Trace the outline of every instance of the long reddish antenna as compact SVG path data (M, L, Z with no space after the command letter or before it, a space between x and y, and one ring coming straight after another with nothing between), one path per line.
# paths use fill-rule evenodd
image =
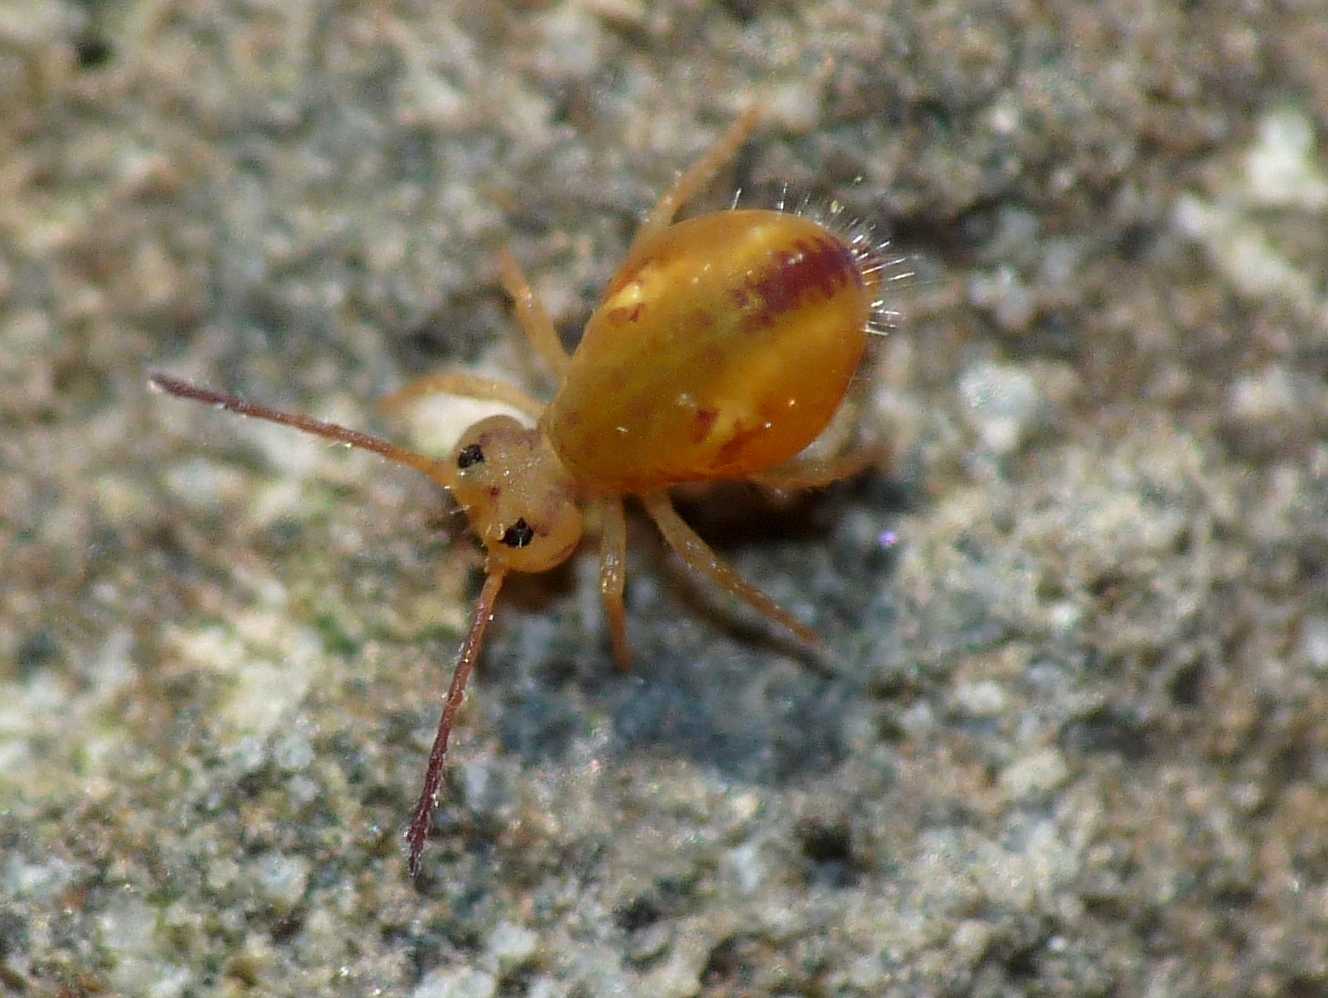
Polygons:
M423 786L406 837L410 845L409 868L412 877L418 873L421 855L430 829L431 813L436 806L449 737L457 713L464 699L464 691L478 656L506 571L503 567L489 565L485 582L476 603L469 631L464 641L445 701L436 736L430 753Z
M412 877L418 873L421 855L430 829L431 812L436 805L449 738L458 711L464 700L465 689L478 657L506 572L504 567L490 564L448 691L426 771L424 784L406 835L410 848L409 867ZM250 416L283 425L381 455L391 461L419 470L449 488L450 466L402 448L376 437L335 424L249 402L235 396L205 388L160 372L149 374L150 386L174 396L207 404L244 416Z
M243 416L249 416L288 426L360 449L374 452L396 463L413 468L447 486L446 465L368 434L299 414L286 412L196 385L160 372L149 374L149 384L154 388L178 397L212 405Z

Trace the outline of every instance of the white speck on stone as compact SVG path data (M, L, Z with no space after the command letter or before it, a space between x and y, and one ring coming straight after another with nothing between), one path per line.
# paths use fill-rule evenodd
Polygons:
M17 757L28 756L29 739L41 730L49 719L66 715L71 692L64 677L60 677L52 669L38 673L23 683L0 683L0 746L10 739ZM0 770L0 782L5 782L16 778L20 773L8 770Z
M239 739L234 745L231 757L231 762L241 774L253 772L266 764L267 758L266 742L264 738L256 736L246 736Z
M322 792L322 788L318 782L305 776L296 776L289 779L286 784L290 798L296 805L306 805L316 800Z
M683 998L701 993L702 979L706 965L717 939L712 936L714 925L699 918L683 918L676 925L672 943L662 963L655 966L641 981L640 987L628 992L668 998Z
M337 952L343 947L345 938L344 911L328 910L335 907L335 903L328 905L328 897L326 893L310 900L309 913L295 942L302 958L313 965L324 965L327 961L327 954ZM344 977L347 969L344 965L338 968L338 974Z
M1318 210L1328 206L1328 177L1316 161L1313 125L1308 117L1289 109L1280 109L1265 114L1258 124L1257 140L1245 155L1246 182L1251 200L1264 205Z
M310 741L297 731L293 731L277 740L273 748L273 759L279 767L287 771L294 771L306 769L314 759L314 752Z
M83 19L76 16L74 8L37 3L27 3L7 4L0 8L0 35L7 48L13 48L21 54L30 52L34 54L45 51L83 26Z
M147 991L148 998L175 998L188 992L194 984L193 975L187 968L166 964L158 964L159 977Z
M1050 624L1059 635L1066 636L1075 631L1083 617L1081 609L1074 603L1068 600L1054 602L1048 609L1048 617Z
M310 869L309 861L303 857L278 853L269 853L258 859L252 866L252 874L257 889L266 899L279 908L292 908L303 898L307 885Z
M723 869L732 879L742 893L750 895L757 891L765 880L768 870L758 842L749 841L727 852L723 858Z
M311 680L311 670L288 659L279 664L260 659L251 661L235 677L235 682L218 714L237 731L246 732L258 737L265 737L274 731L287 715L303 698Z
M263 421L247 418L236 421L240 426L239 431L262 452L268 465L282 475L297 478L308 478L316 473L330 451L338 448L330 447L326 441L291 433L288 428ZM354 414L341 416L318 413L318 417L347 424L355 422Z
M321 659L321 642L311 629L292 627L282 613L264 610L237 615L230 628L214 626L189 630L179 629L169 632L169 640L201 669L228 677L232 683L215 718L224 722L235 742L246 736L266 738L304 698Z
M602 66L601 57L604 45L604 32L597 20L580 4L559 4L549 13L532 19L539 33L528 53L536 72L543 76L561 81L588 78Z
M188 983L188 975L179 968L159 960L155 939L159 913L139 896L128 892L119 892L98 916L96 922L99 942L112 960L111 980L121 993L149 995L159 998L169 998L182 993Z
M527 998L562 998L569 993L567 989L549 977L537 977L530 981L527 993Z
M431 73L415 59L411 59L412 109L418 118L443 127L458 128L465 122L468 103L460 90L441 76ZM406 46L403 51L413 51L412 46ZM402 32L401 36L408 36L409 32Z
M1002 96L993 102L988 108L986 116L988 125L996 134L1005 135L1011 135L1018 129L1021 118L1020 107L1017 101L1008 96Z
M1185 236L1203 245L1210 257L1240 293L1256 299L1277 295L1304 309L1315 309L1316 299L1313 280L1274 248L1264 230L1242 212L1225 203L1215 203L1187 193L1177 198L1172 216L1174 226Z
M967 368L960 376L958 389L968 421L988 450L998 455L1012 453L1028 432L1042 405L1042 398L1034 381L1025 371L1012 366L983 362Z
M814 75L795 80L787 80L775 86L768 95L768 109L770 117L777 120L787 129L796 133L808 133L820 122L822 105L820 93Z
M1022 840L1018 851L1012 851L988 840L977 847L978 862L971 867L971 875L986 893L990 901L1020 911L1031 911L1038 903L1049 904L1058 886L1074 875L1077 869L1075 852L1059 836L1053 822L1048 819L1033 826Z
M240 873L240 866L235 860L228 858L223 858L212 862L208 866L206 872L206 881L209 888L215 891L222 891L229 887L237 878Z
M904 710L898 719L902 729L915 737L919 737L928 733L936 726L935 715L931 707L923 701L918 701Z
M455 768L464 788L464 794L467 805L478 812L494 816L500 816L509 812L514 806L509 782L499 763L489 759L480 758L469 760Z
M270 526L280 519L291 518L298 521L307 519L310 509L303 484L298 479L282 477L255 486L251 484L247 497L248 502L247 523L255 529Z
M992 928L985 922L970 919L960 923L951 937L951 947L963 965L975 965L982 959L991 944L993 933Z
M28 863L19 854L11 854L5 863L0 878L0 896L16 899L27 898L40 901L52 898L66 887L74 878L74 868L62 859L53 858L41 863Z
M91 678L97 683L98 696L103 702L117 694L122 688L134 680L138 671L132 661L133 635L129 628L117 628L112 630L103 643L92 663Z
M289 598L288 590L279 580L264 570L256 570L252 564L234 565L231 571L236 583L242 586L256 597L266 609L279 613L285 613Z
M1040 282L1053 287L1070 287L1077 278L1084 249L1078 241L1059 237L1045 239L1043 246L1043 254L1040 269Z
M231 672L243 662L245 650L234 634L220 626L206 626L191 630L171 628L167 632L167 641L186 657L196 661L198 665L211 671Z
M1068 775L1068 769L1060 752L1053 747L1046 747L1020 757L1002 771L999 781L1004 790L1015 800L1029 795L1051 791L1064 782Z
M497 983L494 977L485 971L468 968L439 968L426 975L412 993L413 998L490 998L497 992Z
M227 500L232 500L242 495L245 487L245 476L239 472L208 459L199 457L172 464L165 469L161 480L173 496L194 509L212 513L219 510Z
M1295 411L1300 405L1292 378L1284 366L1271 365L1258 372L1243 376L1235 381L1228 393L1229 408L1236 417L1253 422L1263 422L1283 418Z
M1328 616L1320 615L1313 615L1305 617L1301 626L1299 646L1311 668L1320 673L1328 672Z
M976 717L994 717L1002 713L1006 704L1005 692L999 684L989 679L976 682L964 683L956 687L954 693L955 699L965 712Z
M31 770L34 764L31 742L11 737L11 733L5 730L4 718L0 716L0 780L8 782L14 778L8 774L25 773ZM3 688L0 686L0 696L3 696Z
M533 931L515 923L502 920L494 929L490 935L487 946L488 952L496 962L500 970L509 970L519 967L528 961L534 955L538 942L538 937Z
M1016 332L1026 329L1032 320L1036 304L1033 294L1011 266L1002 266L989 273L975 275L969 281L969 299L974 305L988 310L1003 329Z
M744 792L727 799L733 822L737 824L745 823L756 817L761 808L761 798L756 793Z
M117 962L111 974L111 979L121 994L142 995L146 998L175 998L185 992L193 981L188 971L180 967L142 956L129 956Z
M177 900L165 908L161 913L161 926L173 931L184 931L199 933L204 931L207 919L200 911L192 908L184 900Z
M850 960L840 979L835 981L835 992L845 985L853 990L849 993L866 994L880 994L883 990L883 968L880 956L874 953L860 955Z

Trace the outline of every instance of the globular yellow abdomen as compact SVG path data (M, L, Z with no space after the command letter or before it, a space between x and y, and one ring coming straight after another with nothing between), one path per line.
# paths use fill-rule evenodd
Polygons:
M744 210L701 216L669 227L634 249L592 317L541 426L577 484L592 492L641 494L680 482L743 477L783 464L818 436L835 412L863 355L876 287L855 250L830 229L806 217L776 211Z

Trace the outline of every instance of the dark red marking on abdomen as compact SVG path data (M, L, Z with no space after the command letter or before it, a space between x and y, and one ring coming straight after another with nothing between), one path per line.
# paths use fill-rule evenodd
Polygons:
M847 246L831 237L811 241L797 240L792 251L783 250L775 254L772 264L734 291L734 302L740 307L751 307L753 297L759 298L759 305L749 313L745 325L748 329L763 328L772 324L782 315L812 300L828 300L841 288L849 284L863 285L863 281L854 256Z

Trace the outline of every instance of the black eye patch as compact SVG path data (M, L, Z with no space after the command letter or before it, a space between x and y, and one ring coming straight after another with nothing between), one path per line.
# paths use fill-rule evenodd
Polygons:
M501 538L502 543L513 548L523 548L532 542L534 535L534 531L523 518L519 519L505 530Z
M470 444L461 450L457 459L457 466L463 470L468 468L475 464L484 462L485 458L482 450L479 444Z

